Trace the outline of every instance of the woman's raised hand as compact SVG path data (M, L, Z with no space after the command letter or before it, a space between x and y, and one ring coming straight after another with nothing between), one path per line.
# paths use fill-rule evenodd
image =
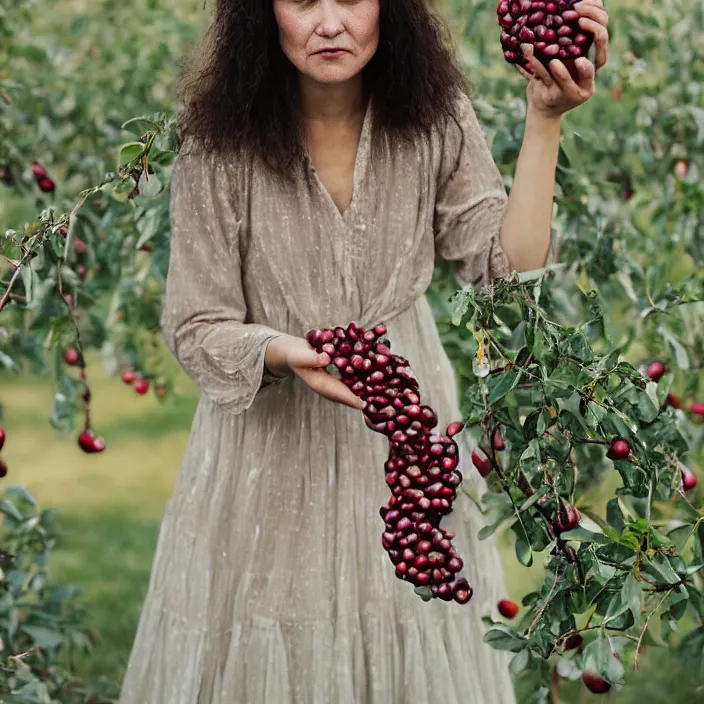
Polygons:
M305 339L287 335L282 335L270 341L266 349L265 363L270 372L277 376L283 376L292 373L296 375L314 391L328 400L334 401L361 411L365 405L362 399L358 397L339 379L328 373L325 369L332 361L327 353L317 353Z

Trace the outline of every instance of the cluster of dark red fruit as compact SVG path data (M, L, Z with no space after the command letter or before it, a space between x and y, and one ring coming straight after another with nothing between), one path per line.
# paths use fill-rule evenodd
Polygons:
M32 173L41 191L49 193L53 192L55 189L55 185L52 179L48 175L44 166L35 160L31 166Z
M367 427L389 438L390 447L385 479L392 493L387 505L379 510L385 525L381 541L395 567L397 577L412 584L424 599L438 598L463 604L470 600L473 590L461 573L463 562L450 542L455 535L440 527L441 520L450 513L463 475L457 470L459 462L458 446L452 437L464 427L460 422L450 423L444 436L433 432L438 420L433 408L421 404L418 382L405 358L391 353L385 326L381 324L368 331L351 322L347 327L310 331L305 337L316 351L328 354L345 384L367 404L363 411Z
M587 55L594 39L592 34L581 29L578 22L579 14L572 6L575 0L555 0L549 1L523 0L501 0L497 7L498 24L502 27L501 41L505 60L510 63L523 65L527 63L521 51L521 44L530 44L534 46L535 57L547 66L551 60L556 59L567 62Z

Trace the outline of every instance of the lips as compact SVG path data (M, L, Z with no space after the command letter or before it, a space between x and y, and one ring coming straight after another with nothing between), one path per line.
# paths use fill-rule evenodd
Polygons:
M324 48L315 52L316 54L325 53L331 53L344 52L349 53L349 51L345 49L341 48L329 47L328 48Z

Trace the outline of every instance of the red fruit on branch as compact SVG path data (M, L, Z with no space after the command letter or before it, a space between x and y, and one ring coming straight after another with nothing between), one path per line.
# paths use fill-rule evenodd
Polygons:
M134 382L133 386L136 393L142 395L146 394L150 386L149 381L143 379L139 379Z
M75 252L79 255L85 255L88 251L88 245L82 239L76 238L74 242L74 246Z
M564 649L568 651L572 650L576 650L580 648L584 641L582 635L578 633L575 633L567 638L564 642Z
M583 683L588 690L597 694L602 694L608 692L611 688L611 684L609 683L596 673L592 671L585 670L583 673L582 678Z
M681 402L678 396L673 393L668 393L665 399L664 406L671 406L674 408L679 409L681 406Z
M1 451L3 447L5 442L6 437L6 433L2 427L0 427L0 449Z
M49 193L53 192L55 189L55 185L52 179L46 177L38 180L38 185L41 191Z
M79 352L73 347L71 347L66 350L64 357L65 361L68 365L72 366L76 365L79 361L80 357Z
M106 447L104 439L95 435L93 431L89 428L85 428L78 437L78 445L83 451L90 454L102 452Z
M674 170L675 175L678 179L682 180L687 176L688 170L688 162L685 160L678 160L675 165Z
M647 371L647 375L650 379L654 381L658 381L662 377L666 370L665 365L660 361L652 361L648 367Z
M494 433L494 445L495 449L500 451L504 449L505 445L499 428L497 428Z
M688 492L694 489L697 485L697 477L691 469L682 463L679 463L681 473L682 485L684 491Z
M31 170L34 177L38 180L46 177L47 175L46 169L37 161L33 161L31 166Z
M690 409L691 413L704 416L704 402L696 402L691 405Z
M627 460L630 454L630 446L625 440L618 438L613 441L606 455L609 459L616 460Z
M165 388L161 387L159 387L155 389L155 393L157 397L161 398L165 397L167 392Z
M471 454L471 458L474 465L478 470L482 477L487 477L491 472L493 468L491 461L482 454L478 449L474 449Z
M121 377L122 381L126 384L131 385L139 378L136 373L130 369L127 369L122 371Z
M446 435L451 438L461 432L464 427L464 423L457 421L449 424L446 430Z
M501 40L505 60L509 63L526 66L527 62L521 51L521 44L533 44L535 56L546 68L552 59L559 59L569 66L578 57L587 56L594 39L594 35L578 26L579 15L572 6L575 0L554 0L550 2L534 2L530 0L501 0L497 7L498 24L502 27Z
M566 532L575 529L578 525L581 518L581 515L579 511L575 506L570 504L564 508L564 516L560 510L555 524L560 532Z
M0 479L5 477L8 473L8 468L6 463L0 457Z
M519 609L518 605L511 600L505 599L498 602L498 609L502 616L508 619L514 619L518 613Z

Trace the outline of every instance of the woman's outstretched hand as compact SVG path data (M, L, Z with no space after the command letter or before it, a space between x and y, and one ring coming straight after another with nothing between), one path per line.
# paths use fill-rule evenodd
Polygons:
M596 73L607 61L609 44L608 27L609 18L601 0L582 0L572 6L580 14L579 27L593 34L596 51L594 66L587 57L577 58L574 62L576 76L574 79L563 62L556 58L549 62L549 72L534 55L533 47L529 44L522 44L521 49L529 64L526 68L516 67L528 81L527 100L530 108L540 115L549 118L557 118L566 112L588 101L594 93Z
M362 410L365 404L339 379L328 373L325 369L332 361L327 353L317 353L305 339L287 335L282 335L270 341L267 347L265 359L265 364L272 374L278 376L285 376L291 373L295 374L314 391L328 400L334 401L358 410Z

